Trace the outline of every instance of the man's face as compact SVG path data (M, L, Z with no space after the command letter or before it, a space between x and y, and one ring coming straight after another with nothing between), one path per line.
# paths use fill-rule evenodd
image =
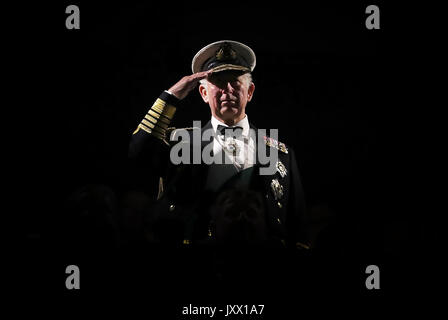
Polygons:
M255 86L252 82L247 81L247 76L237 72L227 71L223 71L209 76L207 85L201 84L199 88L202 97L205 102L209 104L213 116L223 122L231 125L241 120L245 117L245 109L247 104L252 98Z

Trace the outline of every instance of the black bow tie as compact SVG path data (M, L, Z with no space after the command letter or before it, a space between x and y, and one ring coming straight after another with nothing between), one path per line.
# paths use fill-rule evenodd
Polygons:
M222 135L234 137L238 137L242 135L243 129L243 128L239 126L233 127L227 127L222 125L218 125L217 128L217 132L221 134Z

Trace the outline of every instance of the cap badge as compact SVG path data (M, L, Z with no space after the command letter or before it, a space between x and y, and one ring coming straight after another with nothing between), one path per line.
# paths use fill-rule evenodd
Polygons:
M234 59L236 58L236 51L232 49L231 45L229 43L225 43L216 51L215 56L218 61Z

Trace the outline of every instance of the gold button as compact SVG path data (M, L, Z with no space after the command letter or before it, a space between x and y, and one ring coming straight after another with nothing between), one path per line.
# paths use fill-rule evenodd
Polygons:
M175 205L173 204L171 204L169 208L169 209L171 212L175 210Z
M282 204L279 202L277 203L279 208L282 208Z
M278 224L281 224L281 221L278 217L277 220Z

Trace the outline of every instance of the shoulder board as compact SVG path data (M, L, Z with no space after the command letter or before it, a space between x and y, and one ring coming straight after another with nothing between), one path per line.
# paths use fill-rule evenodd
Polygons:
M288 153L288 150L285 144L278 141L272 138L265 136L263 138L266 145L277 149L286 154Z

